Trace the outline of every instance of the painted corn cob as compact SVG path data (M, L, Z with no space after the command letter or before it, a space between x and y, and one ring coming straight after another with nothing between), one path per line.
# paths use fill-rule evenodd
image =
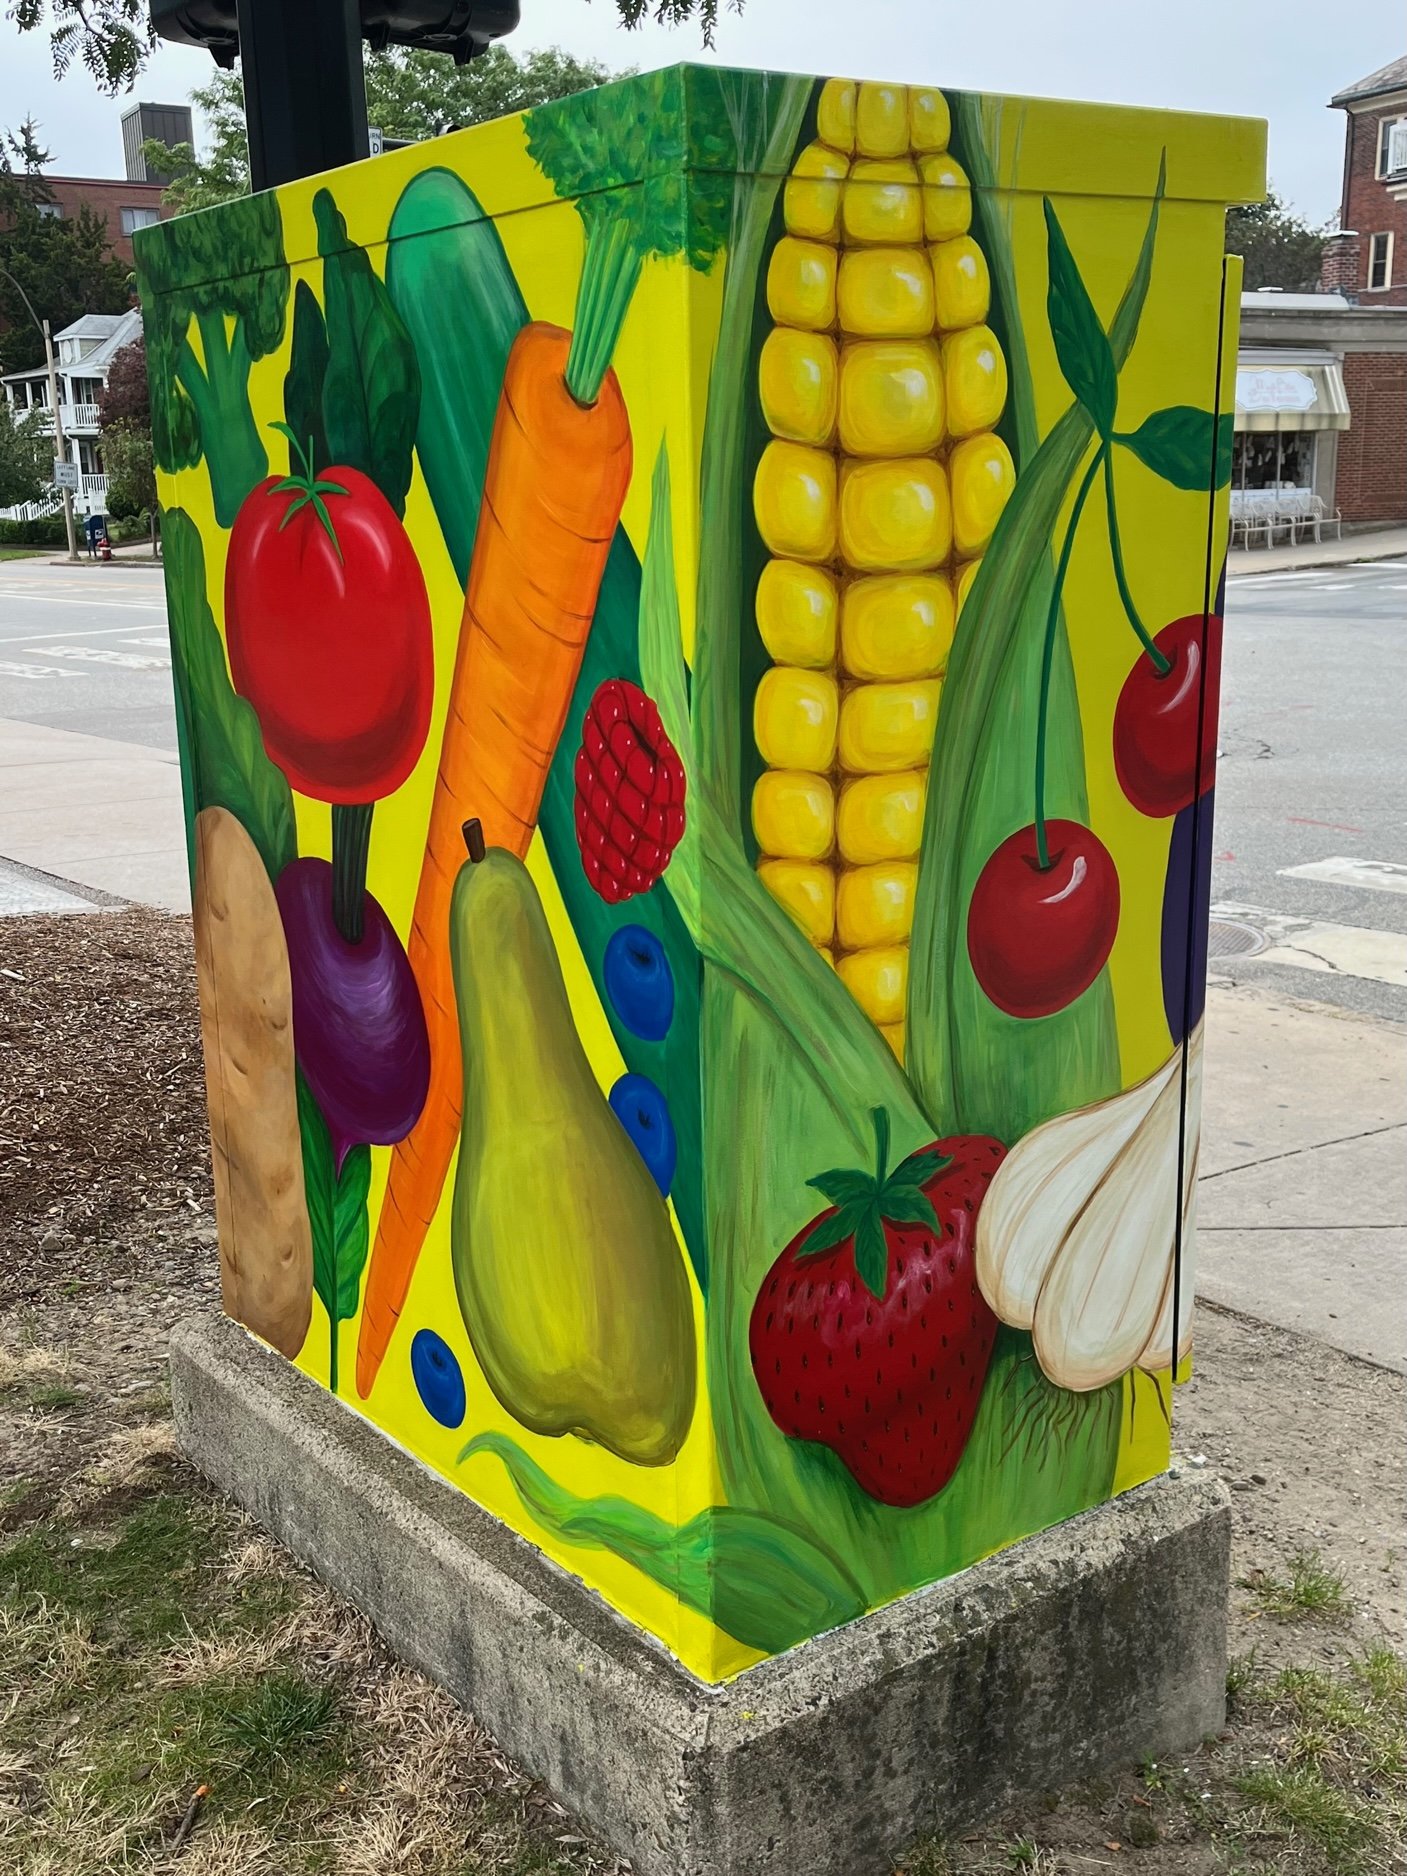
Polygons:
M759 398L769 434L753 487L757 526L770 556L755 592L758 629L772 662L755 692L754 733L765 766L751 802L761 875L902 1058L908 958L927 772L957 608L1015 482L1012 458L995 429L1008 393L1005 358L989 325L989 267L973 235L969 179L948 152L949 106L938 90L830 81L818 99L817 138L799 154L784 188L785 233L771 254L766 288L772 325L759 359Z

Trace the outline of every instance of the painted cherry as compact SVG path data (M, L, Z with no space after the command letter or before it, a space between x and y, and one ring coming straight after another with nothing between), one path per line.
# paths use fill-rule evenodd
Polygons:
M1161 673L1150 656L1142 652L1125 681L1115 709L1113 739L1116 773L1127 799L1142 813L1159 819L1175 815L1212 787L1215 777L1218 707L1222 646L1222 617L1197 613L1177 619L1158 632L1153 642L1170 667ZM1198 719L1204 693L1206 704L1200 767L1197 762ZM1206 668L1203 682L1204 641Z
M974 889L968 912L968 951L974 972L986 996L1005 1013L1022 1019L1048 1016L1068 1006L1091 985L1108 959L1118 927L1120 900L1118 875L1109 852L1087 825L1054 818L1045 823L1049 865L1042 869L1034 823L1011 835L988 857Z

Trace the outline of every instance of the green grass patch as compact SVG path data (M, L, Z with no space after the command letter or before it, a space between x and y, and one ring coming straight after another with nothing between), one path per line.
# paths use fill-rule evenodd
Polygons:
M1239 1793L1264 1807L1269 1820L1287 1835L1304 1834L1333 1859L1333 1867L1346 1875L1361 1864L1360 1853L1377 1841L1378 1833L1372 1820L1349 1794L1329 1782L1318 1770L1308 1766L1265 1766L1241 1775L1234 1783Z
M1301 1550L1290 1555L1288 1578L1265 1576L1248 1583L1255 1601L1264 1612L1284 1621L1300 1619L1340 1620L1351 1614L1353 1606L1341 1573L1325 1565L1318 1550Z
M59 1383L41 1385L30 1389L27 1396L28 1405L32 1408L43 1410L60 1410L79 1404L84 1398L82 1391Z
M216 1544L208 1518L187 1498L170 1492L146 1498L114 1526L49 1522L33 1526L0 1552L0 1594L41 1600L88 1622L97 1634L123 1633L134 1642L156 1640L177 1634L207 1597L200 1575L215 1562Z

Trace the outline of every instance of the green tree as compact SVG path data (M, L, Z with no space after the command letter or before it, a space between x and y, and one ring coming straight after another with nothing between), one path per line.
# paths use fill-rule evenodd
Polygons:
M44 362L43 340L26 305L25 295L39 319L48 319L55 334L86 313L122 312L132 303L129 271L112 253L105 222L85 207L75 216L54 217L43 212L54 199L42 173L50 154L38 144L35 124L26 122L17 133L6 133L0 143L0 373L23 370Z
M1227 251L1244 257L1244 287L1247 291L1276 287L1288 292L1310 292L1318 290L1323 249L1328 229L1314 227L1288 207L1271 188L1262 203L1228 210L1226 226Z
M121 423L103 430L103 462L108 481L106 503L108 512L116 519L123 520L147 516L153 557L157 552L157 523L158 501L151 433L130 423Z
M77 60L89 70L99 87L113 94L130 88L143 69L156 43L150 26L147 0L9 0L8 13L20 31L46 31L50 39L56 73L61 77ZM622 23L630 28L651 20L673 26L697 21L705 45L712 45L720 8L720 0L614 0ZM743 0L726 0L730 10L741 11Z
M18 413L14 410L7 399L0 397L0 508L38 501L49 485L52 456L52 439L47 428L47 420L37 412Z
M455 128L527 109L600 84L612 75L601 63L576 59L557 48L528 52L520 59L497 45L479 59L458 68L447 55L395 48L367 53L365 61L368 121L392 139L423 140ZM242 84L237 72L216 70L209 82L190 95L206 122L206 154L200 158L188 143L170 148L152 140L145 149L152 168L171 177L165 197L185 213L242 195L248 191L248 158Z
M144 340L138 339L123 347L113 358L99 404L104 470L108 478L107 511L118 520L147 516L153 555L156 551L158 505L151 423L151 409Z

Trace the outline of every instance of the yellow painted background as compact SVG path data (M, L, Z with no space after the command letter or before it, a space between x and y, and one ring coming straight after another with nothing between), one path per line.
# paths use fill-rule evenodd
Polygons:
M1043 435L1070 403L1048 331L1042 191L1056 193L1060 217L1102 320L1108 321L1125 287L1143 234L1161 150L1168 150L1168 187L1151 286L1135 349L1121 375L1120 428L1170 404L1212 405L1209 369L1218 324L1223 202L1257 192L1260 154L1254 127L1186 117L1008 100L995 112L997 175L1012 233L1019 306ZM722 1497L713 1457L700 1297L693 1289L699 1345L699 1396L688 1441L672 1468L644 1470L578 1440L533 1437L500 1407L480 1375L459 1315L448 1254L452 1171L372 1398L359 1405L353 1385L358 1317L341 1325L343 1400L578 1575L706 1679L725 1678L758 1657L609 1552L557 1545L527 1519L500 1463L484 1455L461 1469L456 1456L471 1433L499 1429L576 1495L618 1494L679 1525ZM555 201L527 154L522 119L509 119L279 190L292 290L301 277L322 301L311 198L325 185L380 274L387 226L406 183L424 168L447 167L463 175L496 225L531 316L570 327L585 241L575 208ZM1133 1085L1167 1057L1170 1046L1156 977L1168 825L1150 823L1127 804L1113 774L1110 730L1117 693L1137 649L1130 632L1125 662L1109 660L1110 628L1122 616L1102 528L1088 527L1075 550L1065 602L1082 709L1092 821L1120 871L1123 911L1111 964L1124 1085ZM639 555L645 548L652 468L662 439L670 450L677 573L686 647L693 644L693 598L699 554L697 485L702 416L721 300L722 262L702 281L680 262L647 261L614 360L634 432L635 469L622 520ZM402 934L410 925L463 601L417 461L404 516L431 598L438 686L430 732L413 777L375 811L368 885ZM1130 579L1151 630L1203 606L1206 497L1176 494L1122 451L1117 469ZM538 838L528 859L553 931L582 1041L603 1090L624 1068ZM429 1325L460 1359L469 1402L462 1429L442 1429L419 1405L407 1358L414 1331ZM1116 1489L1158 1472L1168 1460L1167 1385L1141 1378L1124 1426ZM204 465L162 479L162 501L190 513L205 542L209 603L222 621L225 535L215 522ZM256 418L279 465L284 446L265 426L280 418L292 319L279 349L253 366L249 388ZM300 853L330 856L330 816L326 805L296 797ZM327 1319L318 1301L299 1367L327 1382ZM373 1150L372 1235L391 1153Z

